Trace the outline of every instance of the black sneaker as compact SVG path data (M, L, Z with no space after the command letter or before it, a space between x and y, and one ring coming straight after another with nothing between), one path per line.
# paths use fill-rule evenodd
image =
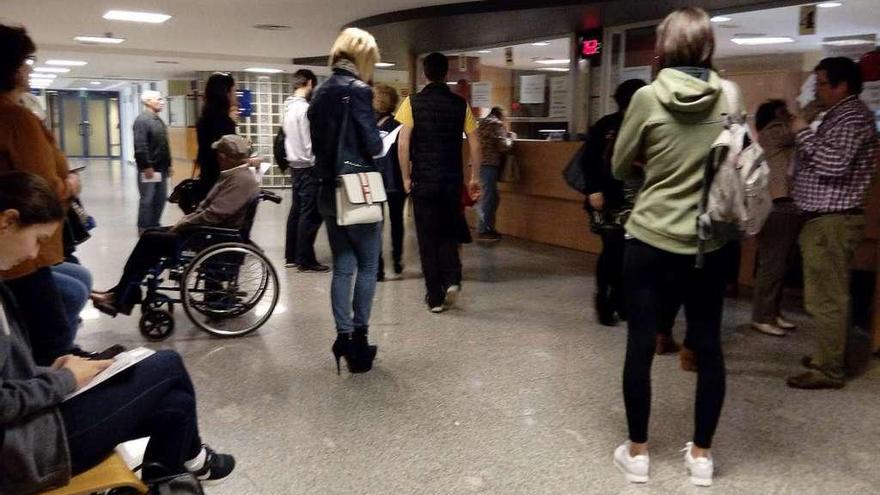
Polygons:
M225 478L231 474L235 467L235 458L231 455L216 452L206 444L203 447L207 453L205 464L202 469L191 473L202 481L217 481Z
M326 272L330 270L329 266L323 265L319 263L304 265L299 265L297 268L299 272Z

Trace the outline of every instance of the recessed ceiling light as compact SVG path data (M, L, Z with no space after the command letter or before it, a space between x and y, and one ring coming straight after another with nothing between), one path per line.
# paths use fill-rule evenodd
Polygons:
M544 42L539 42L531 43L532 46L546 46L550 45L550 42L542 41Z
M27 58L25 61L26 65L33 66L35 62L33 58Z
M292 27L288 25L270 24L259 24L252 26L256 29L270 31L284 31L292 29Z
M119 44L124 42L126 40L123 38L118 38L110 36L77 36L73 39L79 43L90 44Z
M386 68L395 66L396 64L388 62L379 62L375 64L375 67L380 68Z
M570 59L539 59L541 60L536 60L536 63L544 65L551 65L568 64L570 63Z
M158 24L163 23L170 19L172 16L166 14L145 12L114 10L109 10L103 16L103 18L109 20L136 22L145 23Z
M272 68L251 67L244 69L245 72L258 73L271 74L275 74L284 72L282 69Z
M844 4L843 3L834 1L830 1L828 2L824 2L817 4L817 7L822 8L833 8L840 7Z
M477 53L483 54L487 54L492 53L492 50L488 50L489 49L485 50L478 50Z
M536 69L540 71L555 72L569 72L569 68L557 67L545 67L541 68Z
M156 60L155 63L158 64L162 64L175 65L179 64L179 62L170 60Z
M773 37L761 36L759 37L746 37L732 38L731 41L736 44L741 45L746 45L750 46L759 45L782 44L787 43L793 43L795 40L789 37Z
M54 66L83 66L87 65L87 61L69 60L48 60L44 63L47 65Z
M90 84L94 86L98 86L103 84L102 83L98 81L91 81Z
M58 76L55 74L46 74L34 73L30 75L31 80L32 79L54 79Z
M38 67L33 69L33 72L40 73L68 73L72 69L61 67Z
M728 22L732 20L732 18L724 16L715 16L710 19L712 23L721 23Z
M830 46L857 46L861 45L874 44L875 42L874 40L864 39L839 39L837 40L826 40L822 42L823 45Z

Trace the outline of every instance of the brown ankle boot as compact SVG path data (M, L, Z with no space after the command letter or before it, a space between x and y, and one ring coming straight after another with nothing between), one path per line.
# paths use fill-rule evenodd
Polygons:
M679 352L680 362L681 369L685 371L692 372L697 372L697 366L695 352L688 348L683 346Z
M674 340L671 335L661 334L658 333L656 337L656 342L655 353L658 355L664 355L679 353L680 347Z

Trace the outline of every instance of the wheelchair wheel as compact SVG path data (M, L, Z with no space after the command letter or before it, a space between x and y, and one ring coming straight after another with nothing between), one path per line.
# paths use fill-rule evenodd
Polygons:
M148 310L142 314L139 323L140 333L147 339L151 341L160 341L164 340L172 334L174 329L175 323L174 319L170 312L163 310Z
M258 248L245 243L224 243L209 248L197 255L187 267L181 285L183 306L189 318L200 328L214 335L226 337L240 336L255 331L267 321L275 309L279 295L279 286L277 274L271 263Z
M162 310L163 306L167 306L167 311L173 314L174 310L174 305L170 297L164 294L156 294L147 297L143 304L151 310Z

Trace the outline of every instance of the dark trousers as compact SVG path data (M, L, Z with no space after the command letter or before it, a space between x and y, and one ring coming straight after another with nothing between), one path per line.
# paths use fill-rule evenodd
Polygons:
M139 291L131 290L144 279L148 270L154 267L162 258L173 256L177 251L184 238L183 234L178 233L165 228L148 230L142 234L126 263L121 277L118 283L112 290L116 295L118 303L129 304L136 302Z
M625 233L623 229L601 229L602 249L598 258L596 271L597 289L597 297L600 303L606 306L611 310L625 313L623 304L622 283L622 277L625 241Z
M392 259L395 264L400 264L402 259L404 231L404 220L403 216L406 199L406 194L401 192L387 192L387 219L390 223L392 246ZM384 273L384 258L380 250L379 263L379 273Z
M315 253L314 245L317 234L323 220L318 211L317 202L319 184L317 174L314 167L291 170L292 177L293 200L288 218L285 251L286 262L307 266L318 264Z
M112 452L119 443L143 437L150 437L144 457L144 463L157 463L174 473L184 472L184 462L197 456L201 448L197 420L195 391L179 354L173 351L163 350L116 376L107 382L60 405L70 452L73 474L81 473L96 465Z
M720 336L725 285L725 257L722 251L707 253L704 268L696 270L694 256L673 254L656 248L637 240L629 240L626 247L624 266L624 286L629 311L627 348L623 377L624 399L627 415L630 440L637 443L647 442L651 400L651 367L655 350L656 333L665 325L673 308L677 311L679 303L684 305L687 322L687 345L696 355L698 374L695 404L695 428L693 440L699 448L710 448L720 415L724 399L726 378Z
M412 198L422 268L427 291L427 304L432 307L442 304L445 298L445 291L449 286L462 283L462 268L458 250L461 236L459 231L460 215L460 188L456 183L455 187L414 190Z
M20 308L27 334L30 341L35 362L41 366L50 366L56 358L70 353L76 349L74 342L77 327L71 325L60 293L57 287L50 267L44 267L29 275L5 282L7 286L15 297Z
M803 217L793 202L774 203L774 207L758 236L758 259L753 301L753 311L752 322L776 324L776 318L780 316L780 308L788 262L795 247L804 222Z

